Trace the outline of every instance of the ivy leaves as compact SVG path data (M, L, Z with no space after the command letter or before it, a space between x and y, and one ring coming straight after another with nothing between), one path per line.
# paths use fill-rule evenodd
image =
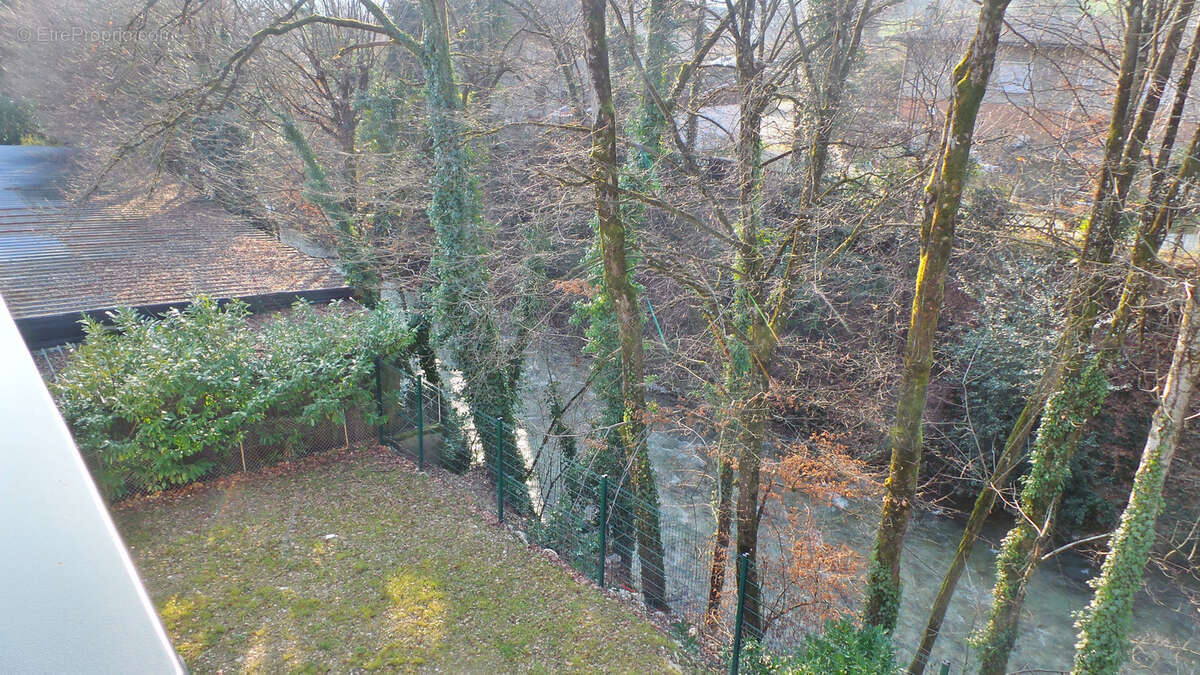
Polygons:
M128 309L116 313L113 327L85 318L86 341L73 352L70 363L50 388L83 453L97 471L97 480L110 496L117 497L137 487L154 490L201 479L257 426L273 433L265 421L285 416L298 422L296 430L328 420L341 421L348 406L372 410L370 384L376 357L398 360L406 356L413 337L399 310L385 304L370 312L342 311L337 307L321 312L299 302L288 317L279 319L258 333L247 323L248 309L238 301L222 306L210 298L199 298L182 311L173 310L161 319L147 319Z

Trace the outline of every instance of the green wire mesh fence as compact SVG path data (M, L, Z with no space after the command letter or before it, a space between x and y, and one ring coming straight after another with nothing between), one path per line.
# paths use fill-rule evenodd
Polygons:
M679 628L702 627L705 635L737 652L743 639L758 639L764 622L760 589L748 557L740 557L728 544L714 557L714 529L692 519L663 517L676 504L649 504L634 496L627 467L601 466L596 453L577 452L573 444L558 452L532 451L527 430L481 411L471 410L444 386L431 383L401 367L383 363L378 367L379 441L423 466L437 467L459 474L472 470L485 472L494 491L496 518L518 527L530 544L550 550L587 578L677 622ZM714 598L710 593L713 576L718 574L723 592ZM731 672L735 672L739 659L731 658Z
M369 422L364 411L352 405L347 405L314 422L306 422L295 416L272 415L263 421L245 425L237 442L231 446L209 449L190 457L191 464L202 464L207 468L191 480L168 484L153 481L145 472L97 466L98 462L90 455L85 458L110 502L114 503L163 491L193 482L260 470L286 462L293 462L315 454L342 449L368 441L376 435L375 427Z

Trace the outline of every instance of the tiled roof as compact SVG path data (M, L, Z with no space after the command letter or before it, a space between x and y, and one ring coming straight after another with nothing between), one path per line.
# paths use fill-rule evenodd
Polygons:
M77 206L64 200L56 188L67 150L47 147L0 146L0 291L15 318L19 319L123 306L138 306L185 301L202 293L214 297L244 297L252 295L342 287L345 279L325 261L307 256L230 215L211 203L189 200L148 210L114 206Z

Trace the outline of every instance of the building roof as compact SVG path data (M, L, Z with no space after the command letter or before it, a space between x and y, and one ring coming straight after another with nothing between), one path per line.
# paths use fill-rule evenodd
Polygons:
M0 291L19 325L31 318L69 315L77 319L81 312L122 307L181 303L202 294L218 298L238 298L323 289L345 289L344 279L328 262L302 253L203 200L181 200L152 208L94 204L80 207L64 199L61 189L69 149L46 147L0 146Z
M0 421L5 427L4 443L0 445L0 509L7 515L0 523L0 536L6 547L0 559L0 593L5 611L0 612L0 648L6 672L39 673L185 673L167 637L97 489L4 304L0 298L0 357L6 368L0 387Z
M1066 48L1071 49L1106 48L1118 39L1118 27L1109 19L1053 8L1025 7L1007 12L999 40L1001 45L1029 48ZM956 42L969 40L977 29L978 16L976 12L947 17L930 17L920 21L916 27L894 34L891 39L906 42Z

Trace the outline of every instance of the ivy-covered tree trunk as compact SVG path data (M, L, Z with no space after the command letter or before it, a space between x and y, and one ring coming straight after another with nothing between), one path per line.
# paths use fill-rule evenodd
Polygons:
M1104 293L1110 287L1101 265L1090 265L1080 268L1086 275L1069 316L1078 317L1077 326L1068 325L1064 336L1071 341L1060 340L1066 349L1060 386L1048 402L1039 427L1028 475L1024 479L1019 501L1021 516L1005 538L996 562L997 577L993 592L993 603L986 626L976 640L981 660L981 674L1003 674L1017 635L1021 608L1028 584L1049 541L1061 494L1084 428L1102 405L1108 390L1105 373L1114 358L1128 324L1128 314L1119 315L1108 330L1098 354L1089 354L1090 335L1104 302ZM1121 238L1128 192L1173 66L1173 62L1194 4L1193 0L1182 0L1173 11L1169 28L1150 73L1148 87L1109 190L1098 193L1091 226L1099 226L1105 235L1103 263L1111 260L1114 242Z
M422 26L422 42L401 29L376 0L356 0L376 24L361 19L307 13L297 16L306 3L294 3L289 11L258 31L226 61L214 82L206 90L209 95L228 83L267 39L315 24L350 27L384 36L386 41L361 46L395 45L406 50L420 62L425 78L426 105L434 159L433 196L427 212L437 237L432 263L438 282L433 301L439 346L450 352L467 381L466 395L490 467L494 468L502 455L507 475L520 481L520 487L509 491L513 507L526 508L529 497L524 485L528 471L515 443L512 422L523 355L520 341L506 358L500 335L492 316L489 287L490 276L484 264L481 199L460 117L462 98L453 77L446 0L418 0ZM498 451L493 417L503 417L507 422ZM459 467L464 468L469 457L460 457Z
M1129 500L1110 542L1109 551L1096 582L1094 596L1077 623L1079 638L1072 672L1081 675L1105 675L1118 673L1128 656L1133 602L1142 584L1144 572L1155 537L1155 524L1163 506L1163 489L1191 402L1196 379L1200 372L1200 306L1197 300L1195 280L1189 280L1184 286L1185 297L1172 364L1169 369L1135 477Z
M620 359L620 423L617 435L633 488L633 517L641 566L643 596L648 607L658 610L667 610L657 486L646 446L646 419L643 324L627 254L626 228L622 219L616 141L616 120L608 57L604 0L582 0L587 46L587 64L597 99L597 112L592 128L592 177L595 188L597 239L602 262L604 309L610 310L616 319Z
M645 16L646 42L643 89L637 116L635 134L642 147L642 160L648 170L649 163L660 158L663 151L663 137L667 124L663 111L657 106L656 99L664 95L667 61L669 56L672 25L669 0L649 0Z
M292 119L285 115L280 115L281 127L283 138L291 145L303 162L306 181L305 198L317 206L328 221L333 225L338 237L338 258L350 286L354 288L358 298L365 306L373 307L379 299L380 279L377 271L368 259L365 252L368 246L351 211L346 210L344 203L334 198L334 190L328 181L326 173L309 144Z
M725 455L725 447L719 447L717 463L716 530L710 567L709 582L709 591L704 618L704 628L710 631L716 628L720 621L720 609L728 560L728 550L731 542L732 502L734 475L731 459Z
M924 672L936 641L955 589L972 551L995 504L997 494L1016 465L1028 438L1036 424L1045 402L1047 383L1045 375L1026 403L1006 441L1000 457L994 470L977 495L954 557L941 583L916 652L906 672L910 675L920 675Z
M891 457L881 518L870 564L867 591L862 615L864 622L891 633L897 622L900 598L900 562L903 543L916 492L922 449L922 428L935 333L942 304L945 280L977 116L991 73L1008 0L985 0L981 7L978 28L966 54L954 71L955 90L948 113L939 160L926 188L921 238L921 253L895 419L889 434Z
M512 424L520 372L518 353L511 361L503 357L500 334L492 316L489 287L490 275L483 262L486 251L482 236L482 211L479 187L471 169L471 153L465 142L460 114L461 98L453 77L445 0L420 0L420 8L424 33L421 58L426 80L426 99L434 158L433 197L427 213L438 238L432 262L438 281L434 302L440 346L448 350L466 379L466 394L489 469L494 471L498 461L503 461L506 476L524 482L526 469L515 443ZM523 509L529 496L524 490L508 490L512 505ZM487 416L503 418L508 423L500 435L500 452L497 456L495 425Z
M624 445L629 456L635 499L639 557L642 565L642 591L648 607L666 612L665 564L660 521L660 503L655 474L650 461L646 444L644 366L643 316L638 301L637 288L632 281L632 264L621 249L610 247L614 254L620 251L620 266L626 269L625 280L618 286L606 284L615 297L622 294L628 299L617 306L621 343L624 401ZM663 138L667 125L666 117L656 103L665 95L666 66L670 55L671 19L669 0L651 0L647 9L646 62L641 107L636 134L645 154L629 170L634 189L645 191L657 186L657 163L665 153ZM646 223L646 211L640 205L630 204L626 230L631 237ZM610 263L607 247L605 253L606 271ZM636 358L626 354L636 351Z
M1063 385L1047 402L1031 457L1031 472L1024 478L1019 501L1021 513L1017 522L1004 539L996 563L996 579L993 591L993 603L987 625L976 643L980 651L980 673L1005 673L1008 657L1016 638L1020 611L1028 585L1049 535L1054 516L1060 502L1062 486L1069 474L1069 454L1066 449L1076 444L1090 418L1098 411L1106 395L1108 384L1102 368L1093 358L1081 363L1077 374L1072 372L1065 376ZM1071 363L1070 371L1078 367Z
M936 596L923 635L908 669L909 675L919 675L925 669L955 589L976 542L995 504L999 492L1021 460L1029 437L1037 426L1047 399L1059 386L1064 362L1083 330L1089 332L1095 321L1095 314L1083 315L1090 305L1072 302L1064 331L1058 342L1054 357L1021 412L990 475L977 496L962 537ZM1099 204L1108 194L1115 168L1123 156L1131 115L1135 78L1142 39L1139 28L1141 19L1141 0L1131 0L1125 7L1128 30L1125 39L1121 64L1102 164L1096 190L1094 204ZM1105 264L1111 257L1115 240L1100 228L1090 228L1079 260L1074 293L1078 297L1091 297L1089 271Z
M739 93L739 116L736 145L738 188L737 254L735 268L735 286L732 316L739 337L732 342L727 388L736 418L735 438L738 451L735 516L737 554L748 558L744 598L744 628L751 638L760 637L764 629L758 571L758 539L761 466L766 433L770 384L768 374L776 345L775 332L761 309L768 304L765 263L759 241L763 215L762 118L768 99L760 79L752 35L755 2L744 2L739 5L738 29L735 34L735 60Z

